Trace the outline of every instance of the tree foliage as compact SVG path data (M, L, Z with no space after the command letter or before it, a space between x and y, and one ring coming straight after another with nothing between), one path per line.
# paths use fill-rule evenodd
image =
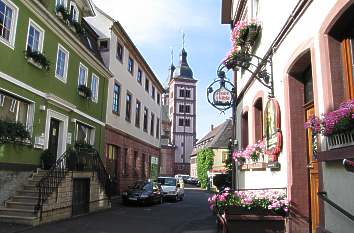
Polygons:
M209 148L207 148L200 150L197 154L197 172L198 178L200 182L202 188L206 188L208 184L208 175L207 173L212 167L213 166L214 154L213 150Z

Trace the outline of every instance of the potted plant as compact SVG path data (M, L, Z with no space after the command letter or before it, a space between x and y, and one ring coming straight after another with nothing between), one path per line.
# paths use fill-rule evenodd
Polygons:
M36 67L40 69L44 69L48 71L50 66L50 63L44 54L43 52L43 54L38 51L31 51L33 50L29 47L27 47L27 49L25 52L25 56L28 62Z
M78 160L78 156L76 150L73 148L69 148L67 152L66 162L66 166L69 171L73 171L77 170Z
M246 41L247 41L252 47L253 45L256 40L261 29L260 23L259 25L257 22L251 22L248 26L248 32Z
M58 7L57 5L56 11L57 15L66 22L69 19L70 15L67 10L63 5L59 5Z
M333 111L324 114L320 117L314 116L310 117L308 121L304 124L306 129L311 129L313 134L320 134L326 137L329 149L339 148L345 146L354 145L354 99L343 102L340 104L339 108Z
M56 155L53 154L47 149L43 151L40 158L42 167L44 170L48 170L55 164L56 160Z
M89 89L86 85L82 85L82 84L78 86L78 91L79 95L84 97L87 98L91 98L92 96L92 92L90 88Z
M211 209L216 213L218 218L227 223L226 225L228 232L243 232L242 229L244 229L249 233L255 232L259 233L266 232L285 232L285 219L288 215L289 209L289 201L288 201L284 190L271 189L255 190L232 191L227 188L222 192L211 196L208 200Z

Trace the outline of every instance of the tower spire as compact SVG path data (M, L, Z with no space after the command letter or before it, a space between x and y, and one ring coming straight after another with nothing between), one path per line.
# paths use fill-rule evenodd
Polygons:
M184 50L185 42L185 34L182 30L182 47Z

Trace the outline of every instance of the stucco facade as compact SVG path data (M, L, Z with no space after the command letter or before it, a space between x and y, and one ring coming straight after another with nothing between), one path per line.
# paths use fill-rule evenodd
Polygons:
M353 14L352 10L354 1L337 1L333 0L321 1L281 1L276 3L277 14L274 14L274 5L264 1L227 1L223 2L223 23L229 23L233 25L239 20L256 20L261 23L262 31L252 52L261 58L272 51L274 90L274 95L279 104L281 115L280 119L283 138L283 145L278 160L280 164L280 169L276 170L268 168L261 170L238 170L237 177L238 187L247 189L258 188L287 188L288 196L292 205L291 217L288 228L289 232L351 232L354 226L352 221L319 198L309 201L312 193L326 191L329 198L350 213L354 213L353 204L351 196L353 189L353 174L344 170L341 159L350 157L349 153L337 152L337 158L327 159L322 159L321 154L328 151L325 141L325 137L319 135L318 156L313 160L308 159L306 131L304 127L305 111L309 107L304 104L304 86L300 78L305 69L309 67L312 79L313 103L315 115L319 116L338 107L339 103L347 99L344 95L343 85L340 78L345 76L342 65L343 61L341 50L342 36L352 33L345 28L347 16ZM239 147L255 143L259 122L257 123L255 102L261 98L263 112L269 90L263 86L257 81L253 81L244 94L242 101L238 103L236 115L237 136ZM237 94L244 90L251 74L239 71L237 75ZM318 186L313 187L309 180L318 162ZM354 151L348 147L347 151ZM247 118L246 122L243 117Z

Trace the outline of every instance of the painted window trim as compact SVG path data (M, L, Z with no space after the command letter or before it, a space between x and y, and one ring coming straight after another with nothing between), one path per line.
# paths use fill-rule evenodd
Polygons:
M93 79L96 79L97 80L96 85L96 91L95 95L92 96L92 102L97 103L98 103L99 91L99 77L95 74L93 72L91 79L91 90L93 90Z
M135 112L135 126L138 128L142 127L141 126L141 116L142 104L140 100L138 99L136 99ZM137 106L139 102L139 112L137 112ZM138 122L137 119L137 115L138 117Z
M141 86L142 84L143 76L143 72L141 68L138 67L137 76L137 81ZM140 74L140 81L138 80L139 76L139 72Z
M68 50L63 47L59 42L58 45L56 59L55 76L56 78L64 83L67 83L68 65L69 63L70 54ZM62 50L67 55L67 59L65 60L64 69L64 77L62 77L58 76L56 72L58 64L58 60L59 50Z
M82 63L80 61L79 65L78 78L78 86L82 85L80 83L80 68L83 67L86 71L85 79L84 84L85 86L89 86L87 85L88 83L88 70L87 66L86 66Z
M133 98L133 94L128 90L126 91L125 100L125 120L130 123L132 122L132 108ZM127 117L127 106L128 108L127 102L127 98L129 94L130 98L130 102L129 117Z
M27 49L28 45L28 40L30 29L31 24L34 28L40 32L40 38L38 52L43 53L44 42L45 34L45 30L34 21L33 19L29 18L28 28L26 40L26 44L25 49Z
M118 41L117 40L116 47L116 59L123 64L124 52L124 46ZM118 53L118 49L119 45L122 49L122 53L121 58L119 58Z
M144 107L143 116L143 131L147 133L148 133L149 123L149 109L146 107ZM144 124L145 122L145 118L144 120L145 116L145 109L146 111L146 129Z
M128 60L127 67L128 72L132 75L134 74L134 59L130 56L128 56ZM130 64L130 60L131 62L131 71L130 69L130 65L129 67Z
M71 8L73 5L75 12L76 10L77 15L76 15L75 19L70 19L75 21L78 22L80 17L80 12L78 8L76 3L72 1L70 1L69 7L68 11L69 9L69 15L71 12Z
M19 9L12 1L6 0L2 0L5 4L13 10L13 16L11 24L10 35L9 41L6 40L1 37L0 38L0 42L7 46L13 50L15 49L16 34L17 28L18 17L19 13Z

